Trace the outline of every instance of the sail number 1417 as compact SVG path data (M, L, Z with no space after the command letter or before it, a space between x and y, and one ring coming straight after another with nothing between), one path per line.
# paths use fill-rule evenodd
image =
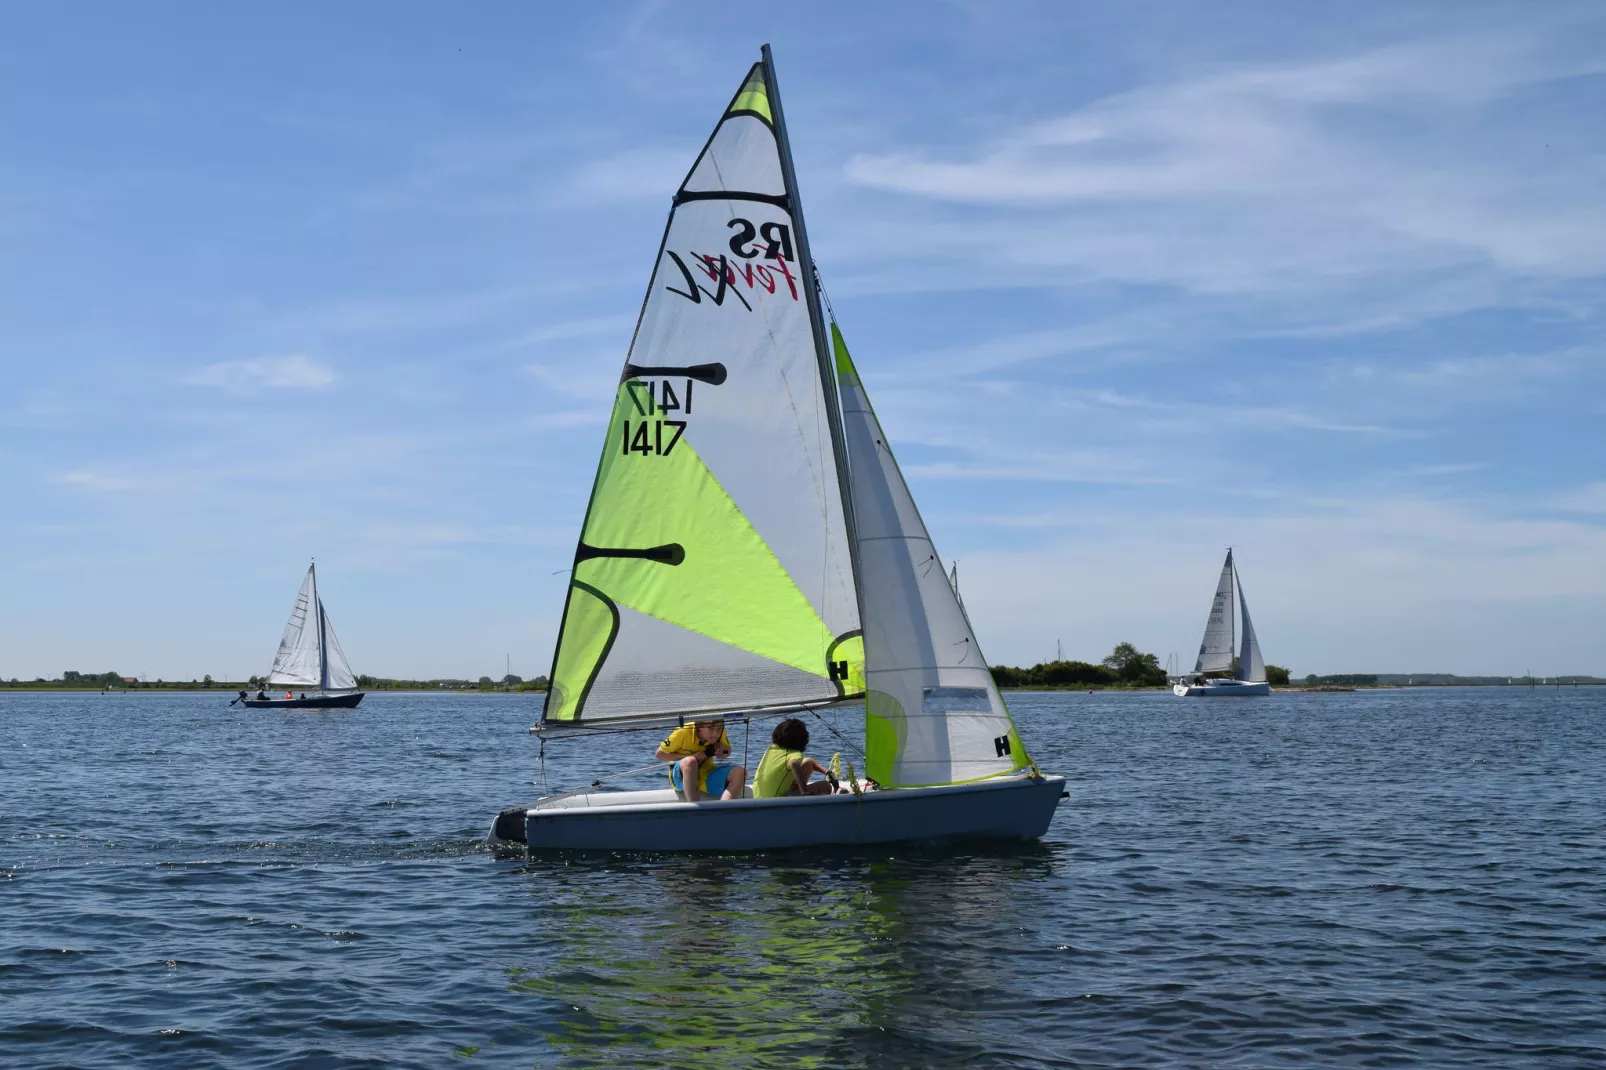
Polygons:
M689 378L684 381L684 402L669 380L658 382L633 379L624 385L639 416L656 418L637 420L623 419L621 433L621 451L625 456L633 454L668 456L681 438L689 421L663 418L659 415L674 412L689 416L692 406L693 380Z

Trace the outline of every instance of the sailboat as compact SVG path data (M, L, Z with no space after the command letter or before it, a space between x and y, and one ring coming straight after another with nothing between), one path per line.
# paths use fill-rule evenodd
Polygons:
M1193 675L1181 678L1174 685L1174 694L1183 697L1265 696L1270 693L1265 666L1236 569L1232 550L1229 546L1214 597ZM1235 659L1234 646L1235 633L1233 596L1235 588L1242 619L1242 642ZM1210 673L1230 673L1230 676L1211 676Z
M239 699L245 706L259 708L353 708L363 700L364 693L357 690L356 680L341 648L318 592L314 562L309 568L298 592L271 671L267 679L266 688L314 689L310 691L286 692L292 697L268 697L266 689L259 689L256 696Z
M923 839L1036 838L1044 833L1063 794L1064 778L1041 774L1022 743L879 424L813 268L770 50L765 45L679 187L622 373L576 552L541 721L530 730L546 741L612 730L654 730L714 717L764 726L846 704L865 704L864 763L838 795L688 801L669 787L635 791L577 790L501 811L488 838L538 848L730 850Z

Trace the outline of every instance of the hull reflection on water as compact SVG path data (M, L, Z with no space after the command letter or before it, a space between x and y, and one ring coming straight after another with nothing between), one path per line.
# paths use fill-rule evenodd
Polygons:
M978 989L1029 1002L1030 986L1010 962L988 952L1030 906L1043 880L1055 876L1055 852L1034 843L955 851L937 847L912 848L890 858L858 852L818 863L785 856L730 859L658 856L528 865L532 892L551 921L538 943L539 965L509 969L514 991L548 1003L540 1031L556 1049L585 1066L693 1065L830 1067L894 1057L922 1066L981 1056L994 1047L968 1027L957 1029L952 1014L971 1004Z

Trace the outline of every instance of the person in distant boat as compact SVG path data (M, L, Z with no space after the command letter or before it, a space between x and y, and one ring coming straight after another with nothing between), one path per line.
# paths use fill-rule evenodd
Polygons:
M256 696L258 701L263 701L267 700L267 698L264 687L260 687Z
M807 727L800 719L788 718L778 724L772 734L772 742L758 764L754 779L754 795L761 798L795 795L827 795L836 790L827 767L804 754L810 739ZM815 773L823 774L827 779L810 783Z
M287 690L284 695L284 699L287 701L293 700L293 695L291 691Z
M724 800L740 798L745 785L746 771L743 766L718 764L715 759L729 757L733 750L722 720L699 720L691 726L682 726L674 730L663 741L655 753L658 760L671 762L669 776L672 786L693 803L708 795Z

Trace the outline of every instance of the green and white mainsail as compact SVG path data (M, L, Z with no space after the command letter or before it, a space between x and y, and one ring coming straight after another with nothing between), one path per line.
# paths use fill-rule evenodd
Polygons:
M542 723L595 725L839 701L862 690L862 650L834 392L778 100L767 55L751 68L677 193L620 382L577 551Z
M658 721L718 712L777 711L866 698L866 773L887 788L954 784L1008 773L1031 765L834 322L828 341L768 49L751 69L675 197L673 208L619 386L575 561L543 719L544 728Z
M852 502L861 586L866 688L866 774L885 787L903 787L959 783L1006 773L1032 765L890 448L835 322L831 324L851 476Z

